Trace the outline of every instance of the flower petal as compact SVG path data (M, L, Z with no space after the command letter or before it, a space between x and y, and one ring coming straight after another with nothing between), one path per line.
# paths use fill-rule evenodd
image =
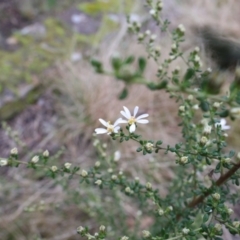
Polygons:
M134 109L134 117L135 117L139 109L139 107L137 105Z
M96 128L95 130L96 134L103 134L107 133L107 129L101 128Z
M222 118L221 120L220 118L220 125L222 126L226 125L226 119Z
M130 133L134 132L136 129L136 125L134 123L130 126L129 131Z
M127 121L122 119L123 118L118 118L114 123L113 125L114 127L118 125L119 123L123 123L121 122L123 121ZM126 122L124 122L124 123L125 123Z
M145 119L141 119L136 121L138 123L145 124L149 123L149 120Z
M131 114L128 108L124 106L124 108L123 106L126 116L127 119L131 118Z
M139 116L135 119L137 120L148 117L150 115L148 114L143 114Z
M128 121L126 120L122 119L118 121L117 124L126 123L128 123Z
M227 126L223 126L222 129L223 130L228 130L232 127L225 125Z
M106 127L108 127L109 123L108 125L108 122L104 121L106 120L100 119L98 120Z
M120 128L120 126L116 126L115 128L114 126L114 133L118 133L118 132Z

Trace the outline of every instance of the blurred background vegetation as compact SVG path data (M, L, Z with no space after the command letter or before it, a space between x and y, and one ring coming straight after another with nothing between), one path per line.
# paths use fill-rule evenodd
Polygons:
M143 29L150 29L158 38L159 44L162 48L162 59L167 58L171 43L170 39L153 24L143 1L133 0L0 0L0 120L3 124L0 128L0 157L7 157L12 147L18 147L21 159L26 161L36 153L41 153L46 149L50 151L52 165L67 162L71 162L78 166L91 166L100 159L103 165L116 171L123 170L129 177L138 177L143 181L149 181L156 185L164 197L171 181L174 177L174 156L159 154L150 158L135 153L135 146L131 144L118 145L101 136L107 144L103 150L113 157L115 151L121 151L121 160L113 166L109 165L104 156L94 148L92 134L100 118L115 120L124 105L132 109L137 105L150 115L151 127L138 129L141 134L156 139L162 139L170 145L181 141L181 132L178 126L177 105L163 92L151 92L142 86L128 86L129 96L123 100L117 99L124 85L108 76L96 75L89 63L90 58L98 58L108 66L110 58L117 55L124 57L131 55L147 57L144 49L133 36L127 34L126 16L143 24ZM110 191L79 185L77 179L70 180L66 178L50 180L41 171L36 174L30 170L21 167L14 169L0 168L0 239L6 240L37 239L79 239L75 229L80 225L89 225L93 230L102 224L107 226L111 237L127 235L135 239L139 239L133 234L139 229L146 229L154 224L146 209L144 212L137 211L139 205L116 190ZM181 47L187 53L196 46L200 46L205 69L211 66L215 72L219 70L204 47L204 42L196 32L207 25L235 38L240 38L239 19L240 4L232 0L205 1L177 0L164 1L163 18L171 21L170 30L182 23L186 26L187 32L186 40ZM229 139L229 145L237 149L238 145L239 124L234 122ZM234 72L228 69L219 75L225 80L220 91L225 92L234 76ZM154 80L157 66L154 62L149 61L145 76ZM184 63L178 62L184 74ZM170 70L177 67L173 65Z

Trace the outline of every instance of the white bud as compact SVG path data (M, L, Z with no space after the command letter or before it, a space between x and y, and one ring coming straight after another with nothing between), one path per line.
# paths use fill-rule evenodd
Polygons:
M2 166L6 166L8 163L7 159L0 159L0 164L1 168Z
M149 36L151 33L151 31L150 30L146 30L145 33L145 35Z
M153 143L149 142L145 144L145 148L149 151L151 151L155 148L154 147Z
M99 180L95 181L95 184L99 186L102 184L102 180L98 179Z
M180 159L180 163L185 164L188 162L188 157L186 156L182 156Z
M150 237L151 235L151 233L149 231L145 230L143 230L142 233L143 237L146 238Z
M199 105L197 104L196 104L192 106L192 109L197 110L199 109Z
M174 42L171 46L171 48L173 51L177 49L177 46Z
M203 130L203 133L206 134L210 134L212 130L212 127L208 125L206 125Z
M49 157L49 151L47 150L46 149L43 153L44 158L45 157Z
M216 200L220 200L221 197L219 193L214 193L213 195L212 193L212 197Z
M194 52L197 53L201 50L200 49L199 47L195 47Z
M107 148L107 144L105 143L101 146L105 149Z
M172 206L168 206L167 208L169 211L173 211L173 207Z
M100 161L97 161L95 164L96 169L97 168L100 167L101 164Z
M210 73L212 72L212 70L209 66L209 68L207 68L207 72Z
M152 9L149 11L150 15L155 16L156 15L156 11L153 9Z
M125 190L126 193L131 193L131 191L130 187L126 187Z
M187 235L190 231L188 228L183 228L182 230L183 234Z
M70 168L72 164L68 162L64 164L64 166L66 169L70 169Z
M86 170L82 170L81 175L82 177L86 177L88 174L88 172Z
M149 182L146 183L146 188L149 190L153 189L152 188L152 184Z
M128 240L130 239L126 236L124 236L119 240Z
M188 100L191 100L189 101L193 100L193 95L189 95L188 98Z
M101 231L105 231L106 227L103 225L101 225L99 229Z
M233 209L229 208L227 208L227 211L229 215L233 213Z
M138 41L142 41L144 38L144 34L140 33L138 35Z
M32 163L37 163L39 160L39 156L34 156L31 160Z
M95 147L101 142L97 139L95 139L93 143L93 147L94 145Z
M231 161L231 159L229 158L224 158L223 161L223 163L230 163Z
M117 178L117 176L116 175L112 175L111 178L112 180L116 180Z
M177 29L183 34L185 33L185 28L183 24L180 24Z
M184 107L183 105L179 107L179 111L181 112L185 112L185 105Z
M221 231L222 229L222 228L221 224L217 223L216 223L214 227L217 231Z
M238 107L234 107L236 108L232 108L230 111L230 112L234 117L239 118L240 118L240 108Z
M160 208L158 211L158 214L161 216L165 215L164 214L164 210Z
M219 108L220 107L222 103L216 102L214 102L213 105L214 108Z
M86 229L81 226L80 225L77 229L78 234L79 233L83 233L85 230Z
M238 221L233 221L233 225L235 228L239 228L240 224L240 222Z
M200 140L201 144L205 145L208 141L208 138L204 136L202 136Z
M52 172L56 172L58 170L57 166L52 166L51 168Z
M13 150L12 148L10 152L11 154L12 155L17 155L18 153L18 149L17 148L13 148Z
M156 35L151 35L150 39L150 43L151 42L155 41L156 37Z

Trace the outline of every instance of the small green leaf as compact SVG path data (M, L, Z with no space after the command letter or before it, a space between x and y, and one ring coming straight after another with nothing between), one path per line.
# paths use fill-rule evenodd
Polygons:
M138 60L138 64L140 73L143 73L145 71L147 62L146 63L146 59L142 57L141 56Z
M186 73L184 77L184 81L188 81L194 76L195 72L195 70L191 68L188 68Z
M156 84L153 82L148 83L147 86L149 89L154 90L158 90L162 89L166 87L168 82L165 80L164 81L160 82L162 83Z
M124 60L124 64L129 64L133 63L135 59L134 56L130 56L128 57Z
M222 111L219 113L219 116L223 118L228 117L229 113L229 110L226 109Z
M128 91L126 87L124 87L124 88L120 94L119 94L118 98L121 100L125 99L128 95Z
M122 62L120 58L117 58L115 57L111 59L112 68L117 72L121 69L123 63Z
M209 111L209 103L207 101L203 100L202 100L199 105L200 108L205 112Z

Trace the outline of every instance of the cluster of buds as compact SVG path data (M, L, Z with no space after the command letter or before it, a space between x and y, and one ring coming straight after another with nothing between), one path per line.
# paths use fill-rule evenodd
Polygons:
M199 47L195 47L195 49L190 53L189 58L189 62L191 62L196 69L200 69L198 68L202 67L202 62L199 55L200 50Z

